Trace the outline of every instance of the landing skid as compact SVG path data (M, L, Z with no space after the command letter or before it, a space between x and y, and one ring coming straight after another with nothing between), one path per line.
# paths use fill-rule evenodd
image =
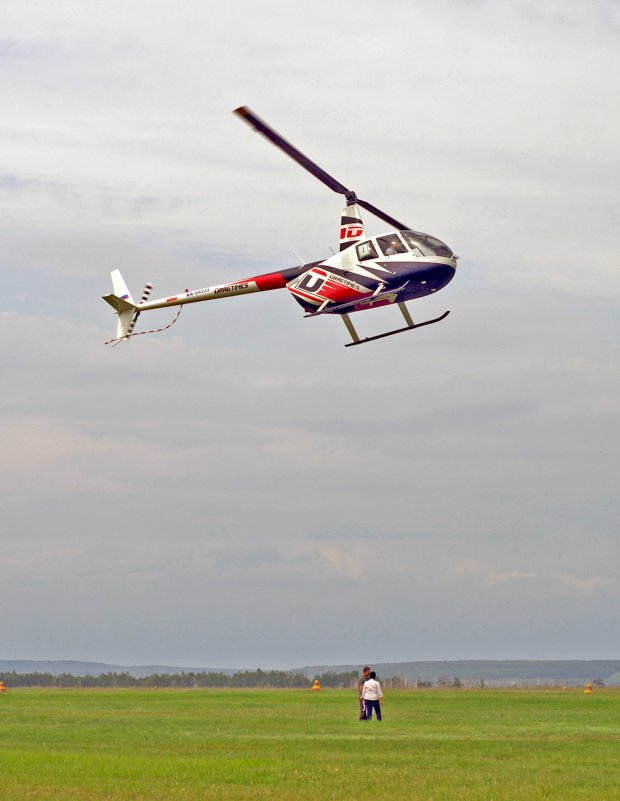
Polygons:
M352 323L348 314L341 314L343 321L353 340L353 341L345 344L346 347L362 344L386 337L390 336L439 322L447 317L450 312L448 310L442 315L436 318L415 324L412 319L404 303L397 304L407 323L406 326L377 335L360 339Z

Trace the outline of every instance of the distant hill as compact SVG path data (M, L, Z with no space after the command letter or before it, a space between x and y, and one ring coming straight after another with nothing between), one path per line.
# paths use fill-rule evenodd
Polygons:
M231 669L195 667L190 668L160 665L125 666L112 664L71 660L56 660L52 661L40 660L0 660L0 673L6 673L15 672L19 674L32 673L48 673L52 675L70 674L74 676L95 676L110 673L127 673L132 676L138 678L155 674L175 674L183 672L207 673L216 672L230 675L238 671Z
M461 661L430 661L387 663L372 663L372 667L383 678L398 677L411 681L417 680L435 682L440 678L457 678L473 681L482 679L486 684L504 686L515 683L520 684L553 683L579 684L589 682L600 677L606 684L620 684L620 660L463 660ZM297 669L311 678L328 671L343 672L362 669L360 664L334 666L308 666Z
M371 663L373 667L382 678L399 677L412 682L419 680L435 683L440 679L459 679L472 682L484 681L489 686L531 685L557 683L577 686L600 678L607 684L620 685L620 660L462 660L458 661L429 661L385 663ZM126 673L137 678L158 674L199 673L222 673L229 675L242 671L235 668L187 667L163 665L149 665L131 666L72 660L0 660L0 673L48 673L53 675L70 674L74 676L95 676L108 673ZM303 673L310 678L328 672L345 672L361 670L361 664L342 665L320 665L295 668L290 671Z

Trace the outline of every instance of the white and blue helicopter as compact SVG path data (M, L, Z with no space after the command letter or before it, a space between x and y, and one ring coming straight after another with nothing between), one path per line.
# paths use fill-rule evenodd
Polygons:
M352 340L346 346L357 345L442 321L449 313L415 324L405 302L435 293L447 285L454 276L458 258L446 244L433 236L413 230L368 202L363 200L313 162L270 127L246 106L241 106L235 113L334 192L344 195L346 202L340 220L340 250L329 258L206 288L181 292L156 300L150 300L152 285L147 283L139 303L134 301L119 270L112 271L113 292L102 297L117 313L117 332L114 344L136 335L135 326L139 315L145 311L253 293L286 288L306 312L306 318L335 313L342 318ZM396 303L407 325L370 337L360 338L349 316L354 313ZM393 230L377 236L368 236L361 218L360 207L387 223Z

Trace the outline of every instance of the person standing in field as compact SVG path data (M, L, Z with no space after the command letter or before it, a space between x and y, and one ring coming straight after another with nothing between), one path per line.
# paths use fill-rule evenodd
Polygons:
M374 708L378 722L382 720L381 707L384 700L382 689L380 684L376 679L376 675L375 671L371 671L368 679L364 682L362 694L363 701L365 705L365 720L371 720Z
M368 666L364 666L360 677L358 681L359 707L359 720L366 720L366 711L365 704L363 698L363 692L364 684L369 677L372 669Z

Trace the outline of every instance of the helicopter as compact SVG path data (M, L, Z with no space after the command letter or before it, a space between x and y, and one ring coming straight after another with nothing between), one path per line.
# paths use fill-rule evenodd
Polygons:
M156 300L149 300L153 284L146 284L140 302L134 301L119 270L111 272L113 292L102 297L115 310L117 317L117 336L106 344L116 344L140 333L153 333L153 331L133 332L140 313L150 310L286 288L303 309L305 318L333 314L341 317L352 339L344 347L358 345L439 322L447 317L449 310L438 317L415 323L406 305L408 301L430 295L445 287L454 277L458 258L446 244L433 236L415 231L367 201L363 200L307 157L255 114L246 106L240 106L234 113L331 190L344 196L346 204L340 217L339 251L328 258L219 285L176 293ZM372 336L361 338L351 319L350 314L393 304L398 307L406 325ZM377 236L368 236L361 216L360 207L388 224L392 230ZM171 323L155 331L164 331Z

